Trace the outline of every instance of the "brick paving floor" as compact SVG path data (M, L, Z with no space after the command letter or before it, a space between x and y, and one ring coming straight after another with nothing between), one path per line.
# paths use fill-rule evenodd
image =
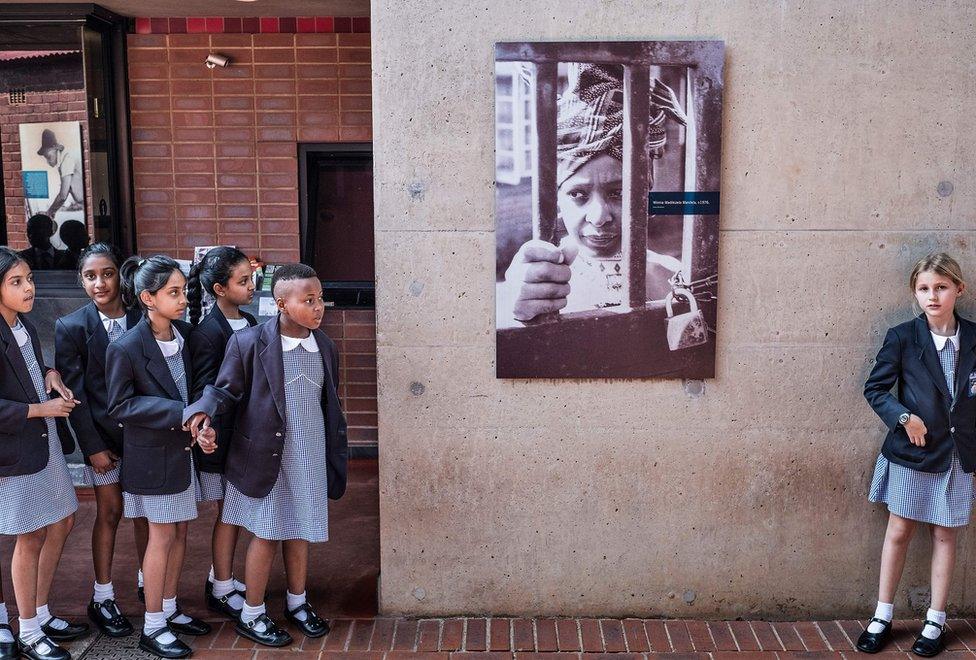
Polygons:
M863 626L857 621L796 622L647 620L635 619L471 618L415 619L382 618L341 618L332 620L332 633L319 640L303 639L291 626L285 625L297 641L291 647L279 650L262 648L234 634L232 623L213 621L214 632L201 638L183 638L195 648L193 657L203 660L323 660L343 658L370 660L525 660L566 657L588 660L602 657L681 660L842 660L855 654L853 643ZM136 635L120 641L102 637L74 645L74 657L89 660L151 657L135 649ZM976 620L950 620L946 651L940 658L976 657ZM879 660L907 660L914 657L908 652L922 621L898 621L890 648L878 656Z

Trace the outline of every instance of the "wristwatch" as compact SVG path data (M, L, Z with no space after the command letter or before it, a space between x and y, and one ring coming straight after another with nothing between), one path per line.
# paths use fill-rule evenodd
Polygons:
M898 422L899 424L904 426L909 420L911 416L910 413L905 412L907 413L902 413L898 418Z

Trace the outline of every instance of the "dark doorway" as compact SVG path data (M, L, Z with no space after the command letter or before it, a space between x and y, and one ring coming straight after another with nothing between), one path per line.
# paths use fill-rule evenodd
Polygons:
M306 144L299 147L301 244L302 261L314 267L323 282L327 301L340 308L373 309L375 300L374 242L373 231L373 164L371 144Z

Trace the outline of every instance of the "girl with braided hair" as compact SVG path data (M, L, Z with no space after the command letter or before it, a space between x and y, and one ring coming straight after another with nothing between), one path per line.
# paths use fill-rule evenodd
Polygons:
M223 360L227 342L233 333L256 324L255 318L239 308L252 302L255 288L252 279L252 269L248 257L238 249L226 245L211 249L191 270L188 281L188 303L190 318L194 328L188 339L187 348L196 372L190 397L191 402L198 400L207 385L214 385ZM208 455L195 449L194 459L198 467L203 500L218 502L218 514L212 534L212 564L205 590L205 598L209 608L237 621L244 603L245 585L234 579L232 572L233 560L240 527L222 521L225 482L224 475L227 452L233 432L233 413L217 416L213 423L218 433L216 452ZM200 320L203 292L214 298L215 303L207 316Z

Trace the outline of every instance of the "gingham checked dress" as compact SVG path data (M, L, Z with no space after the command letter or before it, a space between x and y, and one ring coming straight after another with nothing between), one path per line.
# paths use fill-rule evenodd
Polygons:
M77 510L78 502L60 442L54 417L46 417L49 458L46 467L35 474L4 477L0 478L0 535L13 535L30 533L63 519ZM43 374L35 356L29 335L19 319L12 330L21 351L40 403L50 399L46 391Z
M88 479L94 486L99 486L110 485L119 483L120 477L121 459L116 462L116 467L104 474L99 474L94 471L90 465L85 465L84 469ZM112 319L99 312L99 316L103 326L106 320L110 321L107 331L109 343L113 342L122 336L127 329L123 326L126 322L126 317L124 316L119 319Z
M200 498L200 488L191 454L190 461L190 483L187 489L179 493L163 495L142 495L123 492L125 517L132 518L146 517L152 523L170 523L191 520L197 517L196 503ZM188 402L188 390L182 352L184 340L173 327L174 339L167 342L156 340L162 352L172 377L178 388L184 403Z
M276 483L265 498L254 498L243 495L228 482L223 514L223 522L244 527L257 536L269 540L288 540L301 539L312 542L328 541L328 500L325 420L321 405L321 398L325 375L321 354L311 335L300 342L283 336L283 365L286 408L286 430L281 465Z
M890 512L902 517L945 527L959 527L969 523L973 500L976 493L973 482L973 475L963 471L958 455L954 448L949 471L939 473L928 473L891 463L882 454L878 457L869 494L869 501L886 503ZM950 392L955 393L955 374L958 357L958 329L954 340L933 335L940 361ZM942 348L937 347L944 341Z
M220 473L199 471L198 476L200 482L201 496L201 501L216 501L223 500L225 496L226 484L226 480L224 475ZM233 332L237 332L250 326L246 318L239 319L226 319Z

